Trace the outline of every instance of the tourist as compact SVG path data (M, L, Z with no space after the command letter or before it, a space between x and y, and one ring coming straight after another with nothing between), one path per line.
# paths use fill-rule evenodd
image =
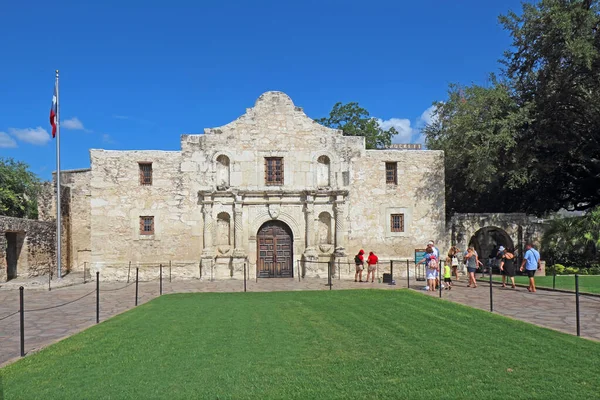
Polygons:
M422 263L425 264L426 268L427 286L426 290L434 291L436 290L437 268L438 265L437 260L433 252L433 248L429 245L426 250L426 254L424 258L420 260L417 264L418 265Z
M469 275L469 282L467 287L471 287L476 288L477 286L475 275L475 273L481 263L478 258L477 252L475 251L473 247L469 247L465 255L465 258L467 266L467 271Z
M515 278L516 271L515 260L514 249L511 248L505 249L501 247L503 250L502 255L503 253L502 259L500 265L500 269L502 276L502 287L506 287L507 277L509 277L511 281L513 290L515 287Z
M447 263L446 265L445 263L443 271L444 270L443 276L444 278L445 290L451 290L452 286L452 279L451 268Z
M430 240L427 245L427 248L431 248L433 252L432 254L435 256L438 266L440 263L440 254L439 250L435 245L433 240ZM436 287L438 286L437 285L441 285L441 282L439 276L439 272L440 271L436 270L436 279L435 277L436 282Z
M362 279L362 274L364 267L364 259L363 254L364 256L364 250L361 249L354 259L356 268L355 279L355 283L359 278L358 282L363 282Z
M526 252L523 259L520 269L521 273L525 269L529 278L529 283L528 292L536 292L535 282L534 278L536 270L541 269L540 260L540 256L539 252L535 249L531 243L526 244Z
M452 246L448 254L448 260L447 260L451 265L451 269L452 275L456 276L455 277L456 282L457 281L459 280L458 273L458 266L459 264L458 255L460 251L456 246Z
M371 283L373 283L376 269L377 268L378 258L373 252L370 252L368 258L367 257L368 270L366 282L367 281L368 283L369 279L369 275L371 275Z

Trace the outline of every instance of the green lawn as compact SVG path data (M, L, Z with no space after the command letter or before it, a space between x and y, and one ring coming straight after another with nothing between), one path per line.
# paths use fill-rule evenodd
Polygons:
M247 293L207 293L166 295L100 324L1 370L5 399L197 399L321 399L444 398L503 399L596 398L600 392L600 344L406 290L348 290L342 291Z
M580 292L595 293L600 293L600 275L583 275L579 277L579 288ZM575 291L575 276L566 276L556 275L556 289L570 290ZM553 276L538 276L540 277L535 277L536 287L544 287L553 288ZM516 283L528 285L529 281L527 276L516 276L515 279ZM493 279L495 280L502 281L500 276L494 276ZM482 279L485 280L489 280L489 275Z

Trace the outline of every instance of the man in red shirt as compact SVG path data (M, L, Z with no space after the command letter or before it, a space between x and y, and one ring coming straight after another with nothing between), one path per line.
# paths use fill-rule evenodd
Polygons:
M367 261L368 267L367 280L368 283L369 279L369 275L371 275L371 283L375 282L374 281L374 277L377 266L378 261L378 257L372 252L370 252Z

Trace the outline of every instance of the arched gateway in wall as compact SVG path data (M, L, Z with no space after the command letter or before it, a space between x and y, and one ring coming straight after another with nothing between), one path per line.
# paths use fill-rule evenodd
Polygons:
M257 233L257 275L262 278L281 277L293 278L293 235L291 230L288 225L281 221L277 220L273 220L265 223L260 227Z

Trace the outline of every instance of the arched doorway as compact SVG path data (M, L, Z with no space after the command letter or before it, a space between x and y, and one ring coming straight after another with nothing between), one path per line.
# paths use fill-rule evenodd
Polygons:
M264 223L259 229L257 235L257 271L258 277L264 278L283 277L293 277L293 235L291 229L284 223L280 221L275 220Z
M510 236L503 229L496 227L484 227L475 232L475 233L471 238L469 242L469 246L474 248L477 253L480 260L487 267L491 256L495 257L500 246L507 248L514 248L514 243ZM492 265L493 268L499 267L495 261Z

